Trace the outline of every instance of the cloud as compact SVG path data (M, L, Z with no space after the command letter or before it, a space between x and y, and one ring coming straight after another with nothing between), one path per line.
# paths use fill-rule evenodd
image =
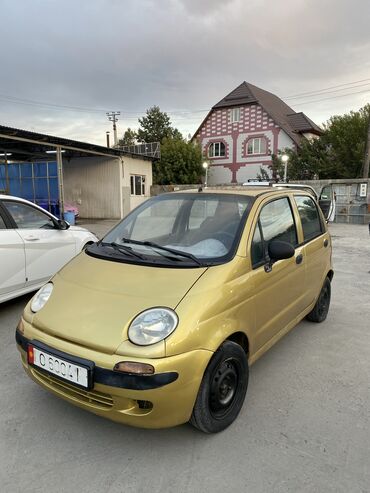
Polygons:
M119 129L136 125L137 119L150 105L157 104L169 111L174 122L185 134L196 129L204 114L200 110L209 108L244 80L251 82L282 96L318 89L370 77L370 63L368 57L370 46L366 12L368 8L367 0L331 0L323 1L287 0L280 2L273 0L127 0L92 0L88 2L27 0L1 0L3 18L2 39L8 41L0 44L2 67L0 87L0 123L90 140L105 139L105 130L111 128L105 116L105 110L122 110ZM335 113L358 107L366 101L367 94L298 107L320 122ZM3 96L104 110L89 113L76 112L11 101ZM179 113L191 109L198 113Z

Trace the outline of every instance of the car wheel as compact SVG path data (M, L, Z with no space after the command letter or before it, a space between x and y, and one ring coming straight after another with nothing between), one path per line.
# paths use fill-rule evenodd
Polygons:
M323 322L326 318L329 310L331 294L331 283L328 277L327 277L322 288L318 299L312 311L308 314L306 318L310 321L318 323Z
M225 341L215 353L212 358L204 374L193 410L190 422L193 426L206 433L215 433L221 431L230 425L236 418L244 402L248 383L248 365L247 356L241 346L231 341Z

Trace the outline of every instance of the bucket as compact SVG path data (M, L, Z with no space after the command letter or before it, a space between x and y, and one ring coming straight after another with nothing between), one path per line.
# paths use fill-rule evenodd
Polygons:
M66 221L71 225L75 225L75 215L73 211L65 211L63 216L65 221Z

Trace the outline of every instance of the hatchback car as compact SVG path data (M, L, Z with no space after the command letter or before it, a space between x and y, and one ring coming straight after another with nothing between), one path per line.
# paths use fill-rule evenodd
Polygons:
M0 195L0 303L10 299L36 290L41 286L66 263L77 254L88 244L99 240L94 235L83 228L72 226L49 213L40 207L26 200L6 195Z
M234 421L243 405L248 383L248 367L305 317L314 322L321 322L327 317L330 299L330 283L333 276L331 261L331 241L322 212L311 195L302 190L243 187L239 189L178 192L151 198L133 211L96 244L90 246L52 278L34 297L25 309L16 332L16 339L24 367L31 378L48 390L74 404L102 416L130 425L152 428L169 427L189 421L200 430L208 433L221 431Z

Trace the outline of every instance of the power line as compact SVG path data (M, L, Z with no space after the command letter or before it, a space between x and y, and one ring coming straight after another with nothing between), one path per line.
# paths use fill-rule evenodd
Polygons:
M317 100L301 102L294 103L297 105L305 105L333 99L350 96L354 94L359 94L366 93L370 92L370 89L367 90L359 91L351 93L324 98Z
M88 108L79 106L67 105L63 105L54 103L50 103L0 94L0 101L29 106L40 106L46 108L51 108L57 110L62 110L75 111L89 113L106 113L106 110L97 108ZM304 96L311 97L338 92L345 90L351 90L360 87L368 86L370 83L354 85L363 82L370 81L370 78L368 78L325 88L320 90L302 93L284 97L285 100L298 99L302 98ZM204 109L184 110L167 110L166 113L176 116L190 119L187 115L194 115L198 113L203 113L209 111L209 107ZM364 91L356 91L345 94L317 100L300 102L294 104L301 105L308 104L348 96L354 94L358 94L368 92L368 90ZM139 112L140 111L120 110L125 112L125 120L137 120L140 115L145 114L146 110ZM329 91L332 89L337 89L333 91Z
M303 96L307 96L313 94L313 95L322 92L332 89L339 88L345 86L349 86L362 82L370 81L370 78L366 78L368 79L364 79L351 82L334 86L327 87L320 90L312 91L301 93L296 94L289 96L283 97L283 99L290 99L297 98ZM349 87L350 90L353 87ZM345 90L343 89L337 89L340 90Z

